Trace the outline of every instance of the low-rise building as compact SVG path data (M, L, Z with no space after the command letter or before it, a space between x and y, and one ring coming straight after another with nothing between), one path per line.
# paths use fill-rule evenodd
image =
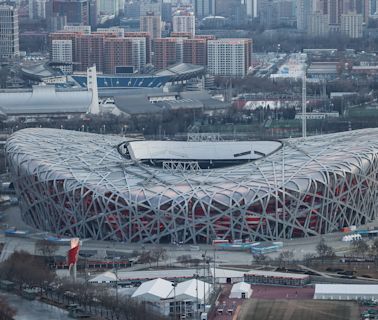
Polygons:
M361 285L357 284L316 284L315 287L314 299L331 300L353 300L364 299L368 300L373 299L373 300L378 299L378 285L369 285L365 284Z
M303 274L285 273L260 270L251 270L245 274L245 282L253 284L270 285L279 285L296 287L300 287L304 286L310 282L309 275Z

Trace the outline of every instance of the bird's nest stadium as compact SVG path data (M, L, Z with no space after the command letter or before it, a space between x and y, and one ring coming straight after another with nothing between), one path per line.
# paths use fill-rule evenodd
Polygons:
M338 230L343 227L363 225L377 218L378 140L378 129L369 129L298 139L278 141L221 142L126 141L123 137L50 129L25 129L12 134L6 145L7 157L16 190L19 197L23 219L32 226L61 235L71 235L102 240L116 240L128 242L141 242L164 243L174 241L186 243L208 243L215 239L271 240L318 235Z

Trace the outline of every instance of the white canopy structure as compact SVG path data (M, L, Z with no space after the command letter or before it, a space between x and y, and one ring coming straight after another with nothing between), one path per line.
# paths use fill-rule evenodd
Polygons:
M245 282L240 282L235 284L234 284L231 290L230 296L229 297L230 299L234 298L241 299L247 299L251 297L252 293L251 285Z
M116 282L117 280L117 278L115 274L109 271L103 273L99 275L88 281L91 283L109 283Z
M187 300L192 301L198 299L198 303L202 304L209 296L211 291L211 285L203 281L196 279L190 279L192 280L185 281L177 284L176 289L171 291L169 296L166 298L173 298L177 301L183 301Z
M133 293L132 298L138 298L144 301L154 302L158 302L163 299L167 298L170 293L173 289L172 282L159 278L153 280L145 282L139 286L137 290Z

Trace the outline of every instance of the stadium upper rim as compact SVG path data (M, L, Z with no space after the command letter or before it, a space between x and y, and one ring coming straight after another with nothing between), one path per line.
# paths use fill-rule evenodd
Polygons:
M368 129L310 137L305 140L299 138L284 140L281 151L244 164L211 170L201 170L201 172L172 171L149 166L133 159L127 159L118 152L117 147L126 141L123 137L102 135L55 129L30 128L18 131L11 136L7 143L7 153L16 158L19 165L28 171L35 171L42 176L52 175L56 178L67 178L89 184L103 191L104 186L118 192L139 193L141 189L151 190L165 188L168 193L184 191L198 184L212 193L226 194L239 193L243 197L243 191L249 188L274 189L277 184L299 192L306 192L311 179L326 183L328 179L326 172L331 171L342 172L346 170L356 171L367 165L378 154L378 129Z

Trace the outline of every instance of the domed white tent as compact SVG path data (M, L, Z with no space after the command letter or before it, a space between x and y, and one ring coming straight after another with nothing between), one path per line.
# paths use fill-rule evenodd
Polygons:
M252 293L251 285L245 282L240 282L235 284L234 284L231 290L230 296L229 297L230 299L234 298L241 299L247 299L251 297Z

